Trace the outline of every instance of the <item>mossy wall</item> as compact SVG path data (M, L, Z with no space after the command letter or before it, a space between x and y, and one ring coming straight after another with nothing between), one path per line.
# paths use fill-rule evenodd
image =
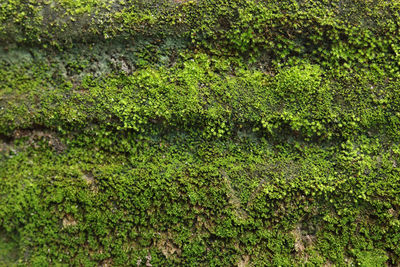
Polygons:
M0 265L9 266L345 266L398 266L400 262L400 56L400 6L397 1L369 0L301 1L199 0L195 1L63 0L44 1L22 0L0 0Z

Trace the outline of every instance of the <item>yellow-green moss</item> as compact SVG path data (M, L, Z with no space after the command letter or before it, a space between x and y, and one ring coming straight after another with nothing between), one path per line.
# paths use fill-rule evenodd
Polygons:
M400 127L399 36L399 5L394 1L252 1L248 0L148 1L39 1L9 0L0 2L0 240L0 265L65 266L136 266L295 266L332 264L337 265L380 266L384 264L399 265L400 161L399 131Z

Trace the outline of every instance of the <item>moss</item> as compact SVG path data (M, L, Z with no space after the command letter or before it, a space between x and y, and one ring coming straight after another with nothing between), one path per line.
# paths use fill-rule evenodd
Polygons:
M399 263L399 133L398 19L399 5L392 1L252 1L248 0L150 1L53 1L40 3L16 0L0 4L0 37L2 49L0 57L0 265L161 266L260 266L347 265L376 266Z

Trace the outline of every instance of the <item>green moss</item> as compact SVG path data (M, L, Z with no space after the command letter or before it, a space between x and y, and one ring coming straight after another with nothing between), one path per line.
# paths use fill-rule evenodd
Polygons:
M400 120L398 38L399 5L392 1L252 1L248 0L150 1L53 1L40 3L20 0L0 3L0 39L2 43L0 54L0 265L65 266L131 265L148 266L265 266L344 265L377 266L400 263L399 214L400 156L398 131Z

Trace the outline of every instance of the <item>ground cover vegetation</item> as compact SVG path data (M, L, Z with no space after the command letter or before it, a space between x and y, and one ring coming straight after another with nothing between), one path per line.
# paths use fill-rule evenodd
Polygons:
M400 74L400 4L396 1L372 0L297 1L203 0L192 1L134 0L0 0L0 265L9 266L366 266L397 266L400 262Z

